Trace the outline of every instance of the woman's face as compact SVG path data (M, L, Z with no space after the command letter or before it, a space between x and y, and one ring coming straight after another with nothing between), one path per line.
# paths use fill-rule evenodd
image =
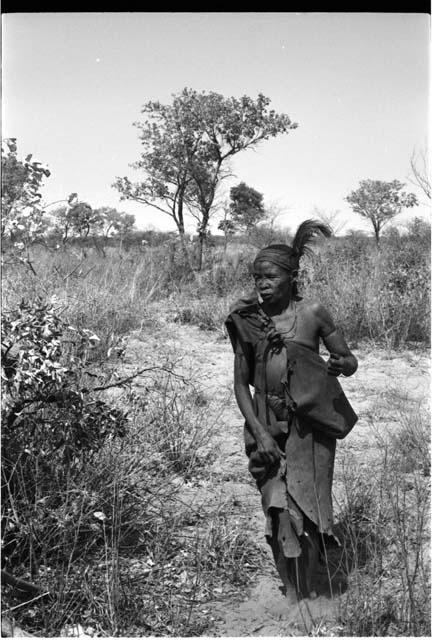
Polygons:
M293 279L293 274L282 268L270 262L260 260L254 264L254 279L256 288L265 303L276 304L289 300L291 294Z

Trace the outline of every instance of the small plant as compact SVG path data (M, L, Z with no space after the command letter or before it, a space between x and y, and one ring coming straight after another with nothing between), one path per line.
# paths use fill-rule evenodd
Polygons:
M250 574L260 566L260 559L256 547L247 533L246 525L239 520L234 518L232 514L219 510L209 521L201 537L201 557L200 562L201 570L206 571L211 574L220 573L232 584L242 586L246 585L250 578Z
M150 393L148 406L143 416L144 421L147 425L147 437L154 447L163 456L170 471L182 474L187 477L194 475L208 464L212 455L212 441L215 424L218 420L220 411L213 403L209 403L203 394L192 386L187 385L184 380L178 379L166 375L161 377Z
M227 303L222 299L215 296L211 297L207 296L202 299L188 301L186 304L182 301L180 303L181 305L174 319L177 322L184 324L192 324L197 325L200 329L208 331L221 331L222 326L227 314Z

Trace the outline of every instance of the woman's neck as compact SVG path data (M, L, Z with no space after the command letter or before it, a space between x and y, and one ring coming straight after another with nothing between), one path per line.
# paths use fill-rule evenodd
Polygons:
M264 300L261 304L262 310L269 316L275 316L280 315L286 311L291 306L294 301L294 298L290 296L288 299L286 297L283 301L272 303L266 303Z

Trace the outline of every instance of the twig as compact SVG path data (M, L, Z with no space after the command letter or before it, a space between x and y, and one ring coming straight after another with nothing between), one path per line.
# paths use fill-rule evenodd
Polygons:
M88 389L81 389L81 393L86 393L105 390L113 387L122 386L128 382L129 382L138 376L146 372L159 370L160 371L164 371L172 375L183 379L183 376L177 374L173 371L164 367L155 366L153 367L145 368L138 371L133 374L115 382L105 385Z
M84 279L85 279L90 272L94 269L96 265L94 265L85 273L86 274L81 277Z
M38 600L47 595L51 595L50 594L49 590L33 598L32 599L19 604L12 607L2 613L7 614L19 608L29 604Z
M67 280L84 262L85 260L85 258L83 258L77 266L73 268L73 270L65 276L63 277L63 281Z
M86 394L105 390L116 387L120 387L146 372L153 371L163 371L182 381L183 383L187 384L188 382L184 376L164 367L155 366L142 369L120 380L101 386L89 388L81 388L78 393ZM64 392L60 391L50 395L46 395L42 394L16 403L12 408L8 417L8 426L11 427L15 421L20 415L21 411L27 406L37 402L52 403L63 401L65 401Z
M149 294L148 292L145 298L145 303L148 303L153 295L156 288L159 284L162 278L163 273L156 281L151 288Z
M29 267L32 272L35 276L39 276L38 275L35 270L29 258L27 257L25 261L25 262Z

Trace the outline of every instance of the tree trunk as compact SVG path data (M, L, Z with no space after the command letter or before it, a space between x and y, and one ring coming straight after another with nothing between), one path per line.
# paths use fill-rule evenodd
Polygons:
M198 271L201 271L203 265L203 261L204 247L207 233L207 229L210 215L210 208L206 208L206 209L202 211L202 221L198 229L199 243L198 267Z
M199 232L199 236L198 241L199 239L198 250L198 271L202 271L203 261L204 244L205 240L205 234L206 233L201 230Z
M379 247L380 237L380 226L381 225L373 223L375 238L377 247Z
M184 226L181 221L178 225L180 243L183 256L185 264L187 268L190 272L194 272L191 262L189 252L186 245L185 234Z
M228 241L228 234L226 231L224 234L224 256L226 256Z
M186 244L185 237L185 233L183 211L183 199L184 189L182 189L179 195L177 206L177 216L174 216L178 229L179 233L181 247L186 267L188 268L190 272L194 271L190 260L190 256Z

